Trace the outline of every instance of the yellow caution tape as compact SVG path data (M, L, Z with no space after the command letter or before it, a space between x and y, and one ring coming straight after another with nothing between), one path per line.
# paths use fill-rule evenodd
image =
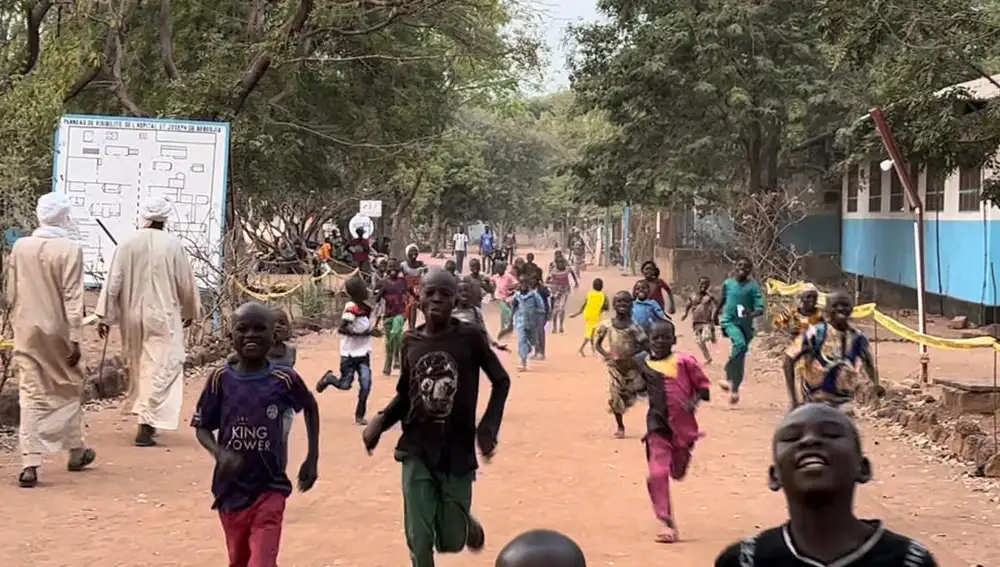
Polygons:
M360 273L360 269L356 268L351 272L347 274L338 274L332 270L329 266L324 266L325 272L317 276L311 276L287 290L271 293L263 293L254 291L247 288L244 284L234 277L232 277L232 281L242 292L256 300L262 302L267 302L286 297L298 291L307 283L313 283L318 282L327 277L333 277L339 280L344 280L349 279ZM332 259L331 262L347 266Z
M992 348L1000 353L1000 342L993 338L987 336L959 339L937 337L921 333L908 327L897 320L877 310L875 302L855 306L851 317L857 319L872 317L879 324L894 334L908 341L934 348L954 350L963 350L983 348ZM772 279L766 282L766 290L768 294L785 296L796 295L814 286L805 282L798 282L791 284ZM819 304L825 304L827 294L820 292L819 297Z

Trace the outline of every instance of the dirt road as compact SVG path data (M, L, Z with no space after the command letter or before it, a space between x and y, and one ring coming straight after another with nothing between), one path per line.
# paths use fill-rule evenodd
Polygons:
M640 405L627 416L628 439L613 440L613 422L605 409L605 375L597 358L576 355L583 323L573 319L567 334L549 337L549 359L518 375L512 355L503 355L514 381L495 462L481 469L473 507L487 528L487 548L483 555L442 557L438 565L480 567L491 565L501 544L521 531L539 526L561 530L580 541L591 565L705 567L726 544L740 537L784 520L784 500L764 488L770 437L786 403L773 361L754 355L742 406L729 407L721 398L703 408L700 418L709 435L697 448L689 478L676 486L674 497L683 541L670 547L652 543L657 528L646 495L643 449L639 441L645 408ZM132 448L133 422L111 409L87 414L89 439L100 455L94 469L81 475L64 472L62 457L48 462L39 488L25 491L16 487L17 457L0 455L0 496L6 524L0 532L0 566L41 567L96 565L103 567L197 567L226 564L219 520L210 509L211 463L187 428L163 435L159 449ZM321 395L322 426L320 480L312 492L291 497L286 517L281 558L282 567L398 567L409 563L402 533L399 467L391 458L397 432L387 434L374 458L366 456L352 420L354 394L337 393ZM877 480L859 491L859 510L927 543L943 567L1000 564L1000 551L993 546L1000 521L994 494L969 490L956 468L935 462L915 449L867 426L864 443L875 463ZM311 383L327 369L337 367L337 336L323 333L299 341L299 372ZM377 376L372 406L378 408L390 398L396 379ZM299 420L293 432L292 473L304 453L304 429ZM604 274L609 292L629 286L623 278ZM188 418L201 383L192 383L186 392ZM693 351L689 329L681 325L681 348ZM496 325L496 309L487 307L487 320ZM571 310L582 298L582 289L571 299ZM716 352L724 360L726 345L720 343ZM709 374L716 379L722 368L713 366ZM377 350L375 368L382 367Z

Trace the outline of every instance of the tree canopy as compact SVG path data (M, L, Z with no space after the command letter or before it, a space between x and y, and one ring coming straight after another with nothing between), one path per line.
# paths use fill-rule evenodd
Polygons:
M232 124L231 161L232 205L245 216L280 217L301 232L315 231L324 221L342 215L362 197L401 201L414 175L444 143L460 108L497 105L516 96L519 82L538 67L539 47L529 28L512 24L519 8L512 0L376 0L317 2L313 0L226 0L216 4L134 0L88 1L64 4L46 0L0 0L0 137L0 194L33 195L50 185L52 134L59 117L66 113L124 115L227 121Z
M570 62L572 85L582 109L603 111L616 129L610 138L587 147L575 169L580 190L596 203L627 199L661 204L690 201L694 196L711 201L716 190L729 188L751 193L776 189L795 172L801 150L812 142L838 134L839 150L826 158L858 160L881 154L881 145L869 120L860 120L872 106L884 107L904 155L914 161L947 173L964 164L987 163L1000 143L996 107L973 104L965 91L938 92L953 84L985 76L994 70L1000 54L997 1L948 0L929 4L892 0L801 3L788 0L745 2L734 0L600 0L605 21L572 27L571 36L576 48Z

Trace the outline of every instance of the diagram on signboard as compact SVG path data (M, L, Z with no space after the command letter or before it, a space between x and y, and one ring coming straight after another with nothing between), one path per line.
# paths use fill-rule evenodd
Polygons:
M67 194L74 206L73 215L79 227L79 242L83 245L88 284L98 284L109 267L115 245L104 229L118 242L136 231L140 203L148 197L162 197L173 205L168 230L182 239L192 253L192 262L201 284L210 280L220 267L229 144L229 124L83 116L66 116L60 123L55 158L53 190Z

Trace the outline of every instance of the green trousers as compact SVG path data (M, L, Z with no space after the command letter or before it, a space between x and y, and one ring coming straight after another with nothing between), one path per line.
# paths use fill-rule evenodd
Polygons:
M402 488L404 499L404 529L413 567L434 567L434 550L443 553L456 553L463 550L467 538L472 495L472 489L475 473L457 476L432 471L419 459L407 456L402 463Z

